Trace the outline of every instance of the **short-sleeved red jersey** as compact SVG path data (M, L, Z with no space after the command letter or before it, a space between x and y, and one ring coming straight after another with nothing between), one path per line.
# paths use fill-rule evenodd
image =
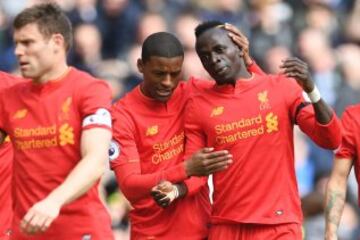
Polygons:
M335 154L337 158L344 158L353 160L354 170L355 168L355 173L358 184L360 183L360 124L360 104L347 107L342 117L343 137L342 142L340 147ZM360 205L360 197L359 199L359 207ZM360 193L359 187L358 192Z
M100 108L110 109L111 97L109 88L105 82L93 78L89 75L71 67L65 77L55 81L50 81L44 84L36 84L32 82L26 82L17 84L0 95L0 128L9 135L15 149L14 156L13 176L14 186L14 202L13 239L30 239L43 240L54 239L58 240L69 239L113 239L110 227L111 225L110 218L98 195L97 183L85 194L62 208L59 215L46 232L32 237L26 236L19 231L19 222L33 204L43 199L53 190L61 184L81 159L80 148L80 140L82 129L82 120L87 116L93 114Z
M9 234L12 218L12 205L11 188L12 170L13 154L13 150L8 137L0 147L0 208L0 239L5 236ZM22 79L11 75L4 72L0 72L0 92L5 90L11 86L22 81Z
M324 147L335 148L340 144L341 135L340 130L340 123L335 115L328 125L320 125L315 119L312 105L307 106L302 96L302 91L295 81L281 76L259 75L254 74L252 79L248 81L237 80L236 85L215 86L197 93L190 99L185 111L186 157L204 146L213 147L217 150L227 149L233 156L233 162L228 169L214 174L214 201L212 215L212 223L251 223L262 224L301 223L302 217L294 167L293 127L295 123L316 142Z
M202 239L206 237L208 232L207 225L209 220L210 208L206 179L196 178L187 179L183 164L184 142L184 124L183 120L185 103L196 87L210 86L210 82L195 82L191 80L187 82L180 82L170 99L165 104L142 95L140 85L115 104L112 109L114 144L118 144L119 153L111 162L111 167L116 173L120 188L131 203L133 209L130 213L131 223L131 239ZM156 205L155 201L151 198L150 193L151 188L158 184L162 180L167 180L174 183L186 180L189 192L184 198L175 200L176 202L164 209ZM133 179L135 174L141 174L141 179Z

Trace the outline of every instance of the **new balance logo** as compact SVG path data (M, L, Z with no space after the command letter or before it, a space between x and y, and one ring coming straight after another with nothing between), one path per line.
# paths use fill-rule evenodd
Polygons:
M211 114L210 117L218 116L222 115L224 111L224 107L223 106L220 106L216 107L213 109Z
M13 117L15 119L23 119L27 114L28 110L26 109L21 109L17 111L16 112Z
M154 126L149 127L146 132L146 136L153 136L157 134L158 132L158 125L154 125Z

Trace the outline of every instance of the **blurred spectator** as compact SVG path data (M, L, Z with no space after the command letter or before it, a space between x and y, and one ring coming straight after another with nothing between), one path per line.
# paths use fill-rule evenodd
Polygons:
M141 44L147 37L153 33L158 32L164 31L168 31L168 27L167 22L166 22L164 17L160 15L152 13L147 13L143 15L142 16L139 22L137 33L137 43Z
M316 29L322 32L332 43L336 43L340 42L341 38L340 29L340 25L339 20L333 9L329 6L325 4L313 4L310 5L305 17L306 19L307 27L310 28Z
M254 10L254 14L252 18L252 25L251 42L250 46L252 55L260 65L264 65L265 62L263 54L274 45L283 46L289 49L293 48L293 35L291 27L289 23L292 16L292 11L287 3L280 1L252 1L252 6Z
M82 70L89 72L94 75L96 75L97 69L96 71L97 66L101 63L102 59L101 49L102 45L102 41L101 36L99 30L95 25L89 24L82 24L77 26L74 30L74 41L73 54L70 56L69 63Z
M69 10L69 11L68 15L74 27L75 27L80 24L85 23L95 23L98 17L98 10L96 4L97 4L96 0L76 0L73 9Z
M358 103L360 102L360 46L353 44L345 44L337 47L337 56L340 66L340 70L342 74L342 81L337 92L337 99L334 107L337 113L337 114L341 115L343 112L346 106Z
M138 25L138 21L142 13L138 5L132 1L128 0L100 0L99 19L98 17L97 23L101 33L103 41L102 51L104 59L111 58L115 58L121 56L125 56L129 47L135 41L136 37L136 33Z
M267 50L267 51L265 55L265 63L264 67L266 72L273 74L277 74L281 72L281 69L278 67L282 64L282 60L283 60L292 56L292 55L289 49L283 46L274 46Z

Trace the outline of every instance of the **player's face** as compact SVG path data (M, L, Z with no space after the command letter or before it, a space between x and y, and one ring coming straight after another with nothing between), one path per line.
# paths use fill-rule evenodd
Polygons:
M38 80L53 68L55 62L54 54L59 49L55 47L54 41L52 37L46 39L40 32L38 26L34 23L30 23L19 29L16 29L14 33L15 50L15 54L19 63L21 72L23 77Z
M240 50L232 41L228 36L226 31L222 29L215 28L206 31L197 38L196 43L196 50L199 57L205 69L218 84L222 84L233 83L235 82L241 69L241 63L242 59L240 56Z
M180 80L181 74L181 70L183 62L183 56L169 58L152 56L149 60L144 63L140 58L138 61L138 67L139 71L143 74L144 80L143 84L141 89L145 95L154 99L162 102L166 102L172 96L173 92L176 88Z

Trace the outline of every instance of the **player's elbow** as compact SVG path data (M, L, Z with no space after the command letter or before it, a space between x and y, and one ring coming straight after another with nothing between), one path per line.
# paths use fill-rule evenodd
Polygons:
M120 190L129 202L135 202L139 200L139 198L136 193L136 191L134 191L132 185L125 182L121 183L119 183L119 186Z
M341 134L337 135L332 135L327 137L323 137L320 139L314 141L321 147L325 149L334 150L338 148L340 146L341 142Z

